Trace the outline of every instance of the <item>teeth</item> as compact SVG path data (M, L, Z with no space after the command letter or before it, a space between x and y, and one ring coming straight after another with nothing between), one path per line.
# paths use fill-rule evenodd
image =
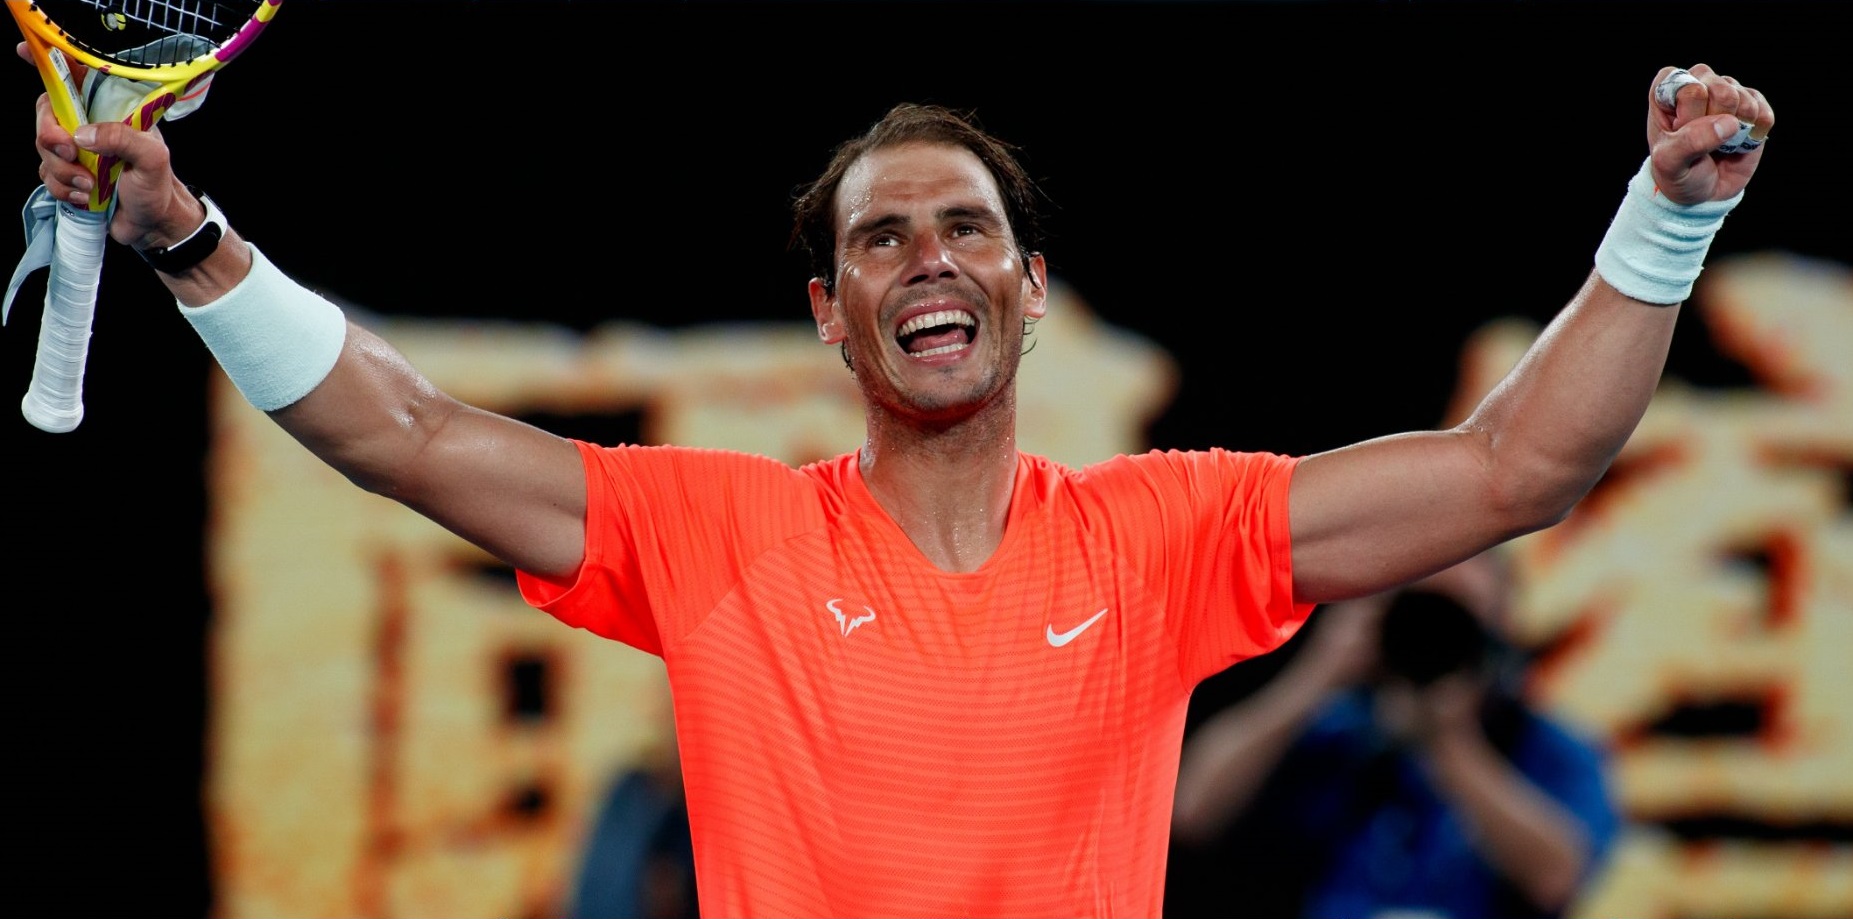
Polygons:
M975 326L975 319L964 310L942 310L915 317L904 324L897 332L897 336L905 336L931 327L949 325Z
M963 343L955 343L918 352L912 352L908 356L912 358L918 358L930 356L962 350L970 346Z

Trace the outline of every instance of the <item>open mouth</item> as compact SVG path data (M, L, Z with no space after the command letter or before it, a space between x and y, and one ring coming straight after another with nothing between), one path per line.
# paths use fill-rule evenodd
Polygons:
M897 330L896 339L903 351L911 357L921 358L960 351L970 346L974 338L977 324L975 317L963 310L940 310L917 316L907 321Z

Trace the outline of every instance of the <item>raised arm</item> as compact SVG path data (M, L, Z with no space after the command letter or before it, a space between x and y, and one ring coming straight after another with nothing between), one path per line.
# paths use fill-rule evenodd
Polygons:
M1689 71L1661 69L1646 93L1648 154L1596 255L1596 269L1512 371L1460 425L1448 430L1387 436L1306 458L1295 473L1291 501L1295 590L1302 601L1321 602L1374 593L1439 570L1501 542L1560 522L1600 479L1642 418L1661 376L1680 303L1688 295L1717 226L1739 199L1763 155L1762 141L1774 123L1774 111L1761 93L1700 63ZM1720 152L1747 131L1754 140L1732 152ZM1677 94L1655 95L1667 80Z
M573 443L519 421L470 407L437 390L388 343L344 318L335 306L287 278L228 226L216 248L194 266L157 272L241 392L302 444L362 488L401 502L513 566L536 574L562 576L577 570L584 548L585 483L581 461ZM87 125L67 134L40 96L36 138L47 192L63 200L84 201L92 181L75 156L77 147L120 158L123 166L111 236L139 251L173 246L203 226L207 208L176 176L159 130L143 133L117 123Z

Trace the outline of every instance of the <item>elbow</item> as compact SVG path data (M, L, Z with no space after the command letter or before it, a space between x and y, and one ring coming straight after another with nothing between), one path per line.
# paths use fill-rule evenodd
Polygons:
M1542 439L1530 433L1472 420L1455 429L1478 449L1481 479L1492 509L1509 537L1545 529L1564 521L1601 481L1619 454L1619 444L1613 449L1596 448L1575 437Z
M1550 528L1566 520L1582 498L1580 493L1574 497L1546 502L1533 506L1525 507L1513 515L1510 530L1514 537Z
M1551 462L1499 464L1491 486L1495 511L1508 539L1548 528L1565 521L1594 487L1601 475Z
M415 480L407 475L401 451L393 449L391 444L368 441L343 444L337 449L330 449L322 452L322 458L352 484L371 494L403 502L413 501Z
M443 454L454 451L445 436L464 406L433 391L420 399L407 402L390 412L391 423L376 427L330 451L329 462L353 484L370 493L417 508L434 486L444 481L443 469L451 462Z

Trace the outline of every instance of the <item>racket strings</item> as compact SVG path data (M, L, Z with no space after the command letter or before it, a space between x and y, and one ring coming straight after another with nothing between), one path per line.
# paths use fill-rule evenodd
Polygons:
M224 24L221 14L226 12L220 4L205 2L172 2L168 0L128 0L124 2L108 2L104 0L75 0L79 5L88 7L102 16L120 16L123 20L171 34L216 34Z
M219 3L200 0L41 0L33 6L72 43L94 55L113 62L142 67L174 66L188 63L233 37L251 17L252 3Z

